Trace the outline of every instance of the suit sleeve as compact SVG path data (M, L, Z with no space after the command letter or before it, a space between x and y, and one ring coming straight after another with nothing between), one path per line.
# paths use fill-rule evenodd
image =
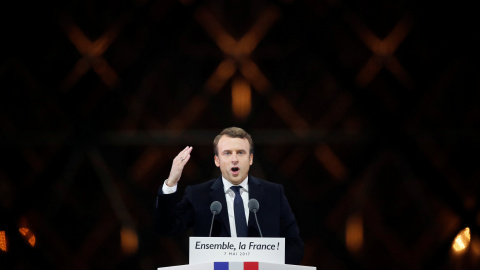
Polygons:
M285 197L283 186L279 186L281 187L281 224L280 231L281 237L285 237L285 243L286 247L285 254L285 263L299 265L304 255L304 243L300 237L299 230L296 220L287 200L286 195Z
M185 190L185 194L183 197L177 192L170 194L163 194L160 187L156 200L154 220L156 232L162 235L177 235L182 233L192 225L193 219L193 209L191 203L189 194L191 193L191 189L188 186Z

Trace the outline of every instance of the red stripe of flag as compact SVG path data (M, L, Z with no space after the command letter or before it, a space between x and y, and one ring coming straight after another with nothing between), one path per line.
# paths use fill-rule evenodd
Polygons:
M259 263L257 262L244 262L244 270L259 270Z

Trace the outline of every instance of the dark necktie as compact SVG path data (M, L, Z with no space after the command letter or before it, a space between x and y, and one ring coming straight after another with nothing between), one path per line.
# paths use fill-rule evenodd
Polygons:
M246 218L243 201L241 196L240 194L240 190L241 186L232 186L231 188L234 192L235 193L234 204L235 226L236 226L237 237L247 237L248 235L248 231L247 227Z

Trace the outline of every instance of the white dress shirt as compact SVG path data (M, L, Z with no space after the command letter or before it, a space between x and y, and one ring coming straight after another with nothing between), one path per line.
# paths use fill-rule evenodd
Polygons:
M236 232L235 220L234 211L234 201L235 195L234 191L229 188L234 185L222 177L226 201L230 226L231 236L233 237L237 237ZM240 189L240 194L242 198L244 206L247 224L248 224L249 216L248 199L249 201L248 186L248 175L247 178L239 185L243 188ZM162 192L165 194L170 194L176 192L177 188L177 185L170 187L166 185L166 179L162 188Z

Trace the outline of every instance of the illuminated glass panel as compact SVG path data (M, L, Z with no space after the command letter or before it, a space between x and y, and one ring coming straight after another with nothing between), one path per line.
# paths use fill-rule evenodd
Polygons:
M7 250L7 244L5 231L0 231L0 250L4 252L8 251Z
M469 245L471 236L470 235L470 231L469 227L466 227L466 228L459 232L455 238L452 244L452 249L456 252L460 252L458 253L465 251L468 246Z
M34 247L35 245L36 239L33 233L27 228L21 227L23 228L19 228L19 232L21 233L31 246Z

